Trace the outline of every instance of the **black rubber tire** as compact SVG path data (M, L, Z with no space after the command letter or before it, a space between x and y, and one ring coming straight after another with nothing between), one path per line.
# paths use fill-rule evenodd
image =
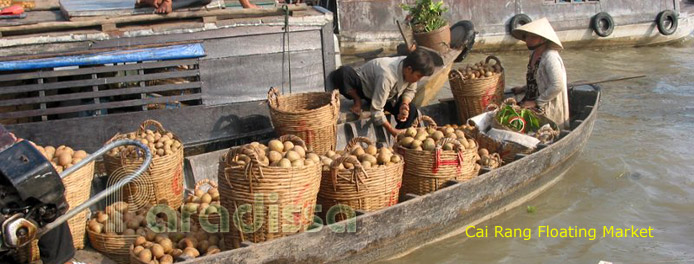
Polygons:
M606 37L612 34L615 27L615 24L612 16L605 12L601 12L592 17L591 22L591 27L596 34L601 37Z
M453 62L460 62L465 59L472 49L475 42L475 39L477 32L475 32L474 25L471 21L464 20L456 23L450 27L451 35L451 40L450 47L456 49L462 49L461 54Z
M509 27L509 32L510 32L519 27L525 24L532 22L532 20L528 15L524 14L517 14L510 20Z
M671 35L675 33L678 27L678 16L674 11L670 10L664 10L657 15L656 21L657 27L659 31L662 35ZM669 27L665 23L669 21L670 22Z

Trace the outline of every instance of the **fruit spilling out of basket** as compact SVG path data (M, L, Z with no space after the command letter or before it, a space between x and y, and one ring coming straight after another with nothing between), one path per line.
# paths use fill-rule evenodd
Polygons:
M425 128L408 128L405 132L398 135L397 140L399 145L409 149L431 151L435 150L437 146L443 139L447 138L458 141L465 149L475 149L477 145L474 139L467 138L462 128L457 129L452 126L445 126L437 129L431 127ZM455 146L453 142L448 142L441 145L443 150L453 150Z
M161 157L173 154L181 148L182 148L182 143L174 137L174 135L170 132L162 133L158 131L153 131L148 129L141 133L132 132L125 135L125 138L139 141L145 145L147 145L152 153L153 157ZM112 156L117 156L125 150L132 151L136 148L133 146L121 146L111 150L107 153Z
M184 206L183 205L183 210L191 214L200 214L205 211L205 215L213 214L218 213L218 207L220 203L219 199L220 195L217 187L212 187L205 191L196 188L193 193L186 198L186 202Z
M40 146L30 141L29 141L33 146L37 148L39 152L45 156L47 160L49 160L58 173L60 173L76 164L89 155L83 150L78 150L76 151L69 147L62 145L56 148L52 146Z
M500 64L496 63L485 63L485 61L481 61L472 65L469 64L462 68L457 69L462 73L464 80L478 79L481 78L490 77L496 74L499 74L503 72L503 69Z
M385 147L378 148L374 145L369 145L368 147L364 148L360 146L355 146L349 153L330 151L320 157L323 165L323 170L330 170L330 167L333 161L338 159L344 155L348 155L359 161L364 169L369 169L381 166L386 166L392 163L398 163L402 161L402 157L399 155L394 153L391 148ZM353 169L355 166L349 160L345 160L344 162L338 165L338 169Z
M104 211L98 211L92 215L91 219L88 221L87 226L89 230L95 233L100 234L127 235L146 235L147 225L146 219L147 209L131 210L129 204L125 202L117 202L106 207Z
M242 153L233 157L229 162L232 165L239 165L243 166L251 162L251 156L255 155L261 165L285 168L297 168L316 165L321 161L317 154L307 151L305 147L299 145L295 145L291 140L281 141L277 139L269 140L268 145L265 145L257 142L249 143L255 148L242 148Z
M139 236L134 240L132 252L133 256L143 263L155 263L164 264L173 263L179 260L185 260L215 254L220 252L221 244L221 238L219 234L208 233L203 230L193 226L190 232L163 233L157 234L150 230L143 236Z
M503 162L500 156L496 153L490 153L487 149L483 148L482 148L478 150L478 154L480 158L481 159L476 162L482 166L493 169L499 167L502 163Z

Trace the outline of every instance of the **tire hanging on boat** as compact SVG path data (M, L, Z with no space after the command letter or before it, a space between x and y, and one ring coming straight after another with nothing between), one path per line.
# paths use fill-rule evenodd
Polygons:
M612 34L614 29L615 25L614 21L611 15L606 12L601 12L592 17L591 22L591 27L596 34L601 37L606 37Z
M511 18L509 26L510 26L509 32L510 32L519 27L525 24L532 22L532 20L528 15L524 14L520 13L522 14L518 14Z
M664 10L658 14L656 20L657 28L661 34L666 36L671 35L675 33L678 27L678 18L677 13L671 10ZM668 23L670 24L665 24Z

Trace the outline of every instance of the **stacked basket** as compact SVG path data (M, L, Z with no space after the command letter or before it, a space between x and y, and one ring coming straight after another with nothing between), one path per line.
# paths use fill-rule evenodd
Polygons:
M285 96L281 96L277 88L271 88L268 94L268 102L271 119L277 135L295 135L303 139L309 149L317 153L324 153L330 150L335 150L336 138L336 126L340 107L339 94L336 89L332 93L322 92L316 92L296 94Z
M151 163L148 169L148 179L152 184L153 195L150 198L150 204L160 204L165 203L174 209L178 209L181 205L183 201L183 159L184 149L182 145L171 152L160 155L156 153L155 149L150 146L153 156ZM135 147L128 147L127 151L111 152L104 156L104 161L107 172L111 175L114 171L125 166L138 166L142 164L144 155L135 151ZM134 133L124 134L117 134L106 143L121 139L136 139L131 135L147 135L155 133L166 136L171 135L171 140L179 144L183 143L176 135L164 129L159 122L152 120L147 120L142 123L138 131ZM146 128L154 125L155 132ZM144 144L153 143L149 142L141 140ZM129 203L133 203L135 201L125 200Z
M348 154L361 143L373 146L371 141L363 137L358 137L351 140L343 150L344 155L334 160L330 166L330 170L323 170L318 200L324 215L330 214L330 209L337 205L342 205L337 208L340 214L327 219L344 220L349 211L360 210L369 212L391 206L397 203L402 180L404 161L401 157L390 163L391 159L383 165L375 165L364 168L358 158ZM350 163L353 169L340 168L340 164ZM342 206L350 207L348 209Z
M499 104L503 98L505 82L504 70L499 59L494 56L488 56L484 63L489 64L490 60L495 60L495 64L489 67L497 69L498 73L494 73L494 69L489 77L484 75L477 77L468 76L459 70L452 69L449 75L449 80L458 111L459 120L463 122L472 117L484 112L488 104L492 103Z
M478 158L477 154L478 146L472 139L474 145L469 148L465 148L458 140L451 138L441 138L436 144L435 150L431 151L425 150L411 149L402 145L402 141L397 143L396 150L403 155L406 165L404 170L402 192L422 195L438 190L449 180L465 181L473 178L477 176L479 171L479 165L475 164ZM422 116L419 122L415 123L413 127L417 127L421 121L425 121L430 124L427 129L436 129L437 125L432 119L426 116ZM443 146L450 143L451 150L444 150ZM460 140L469 140L465 138Z
M226 249L232 249L240 247L242 242L247 241L255 243L266 241L304 231L313 223L313 215L320 183L321 171L320 163L309 165L293 167L281 167L265 165L262 156L265 151L256 144L249 144L230 149L225 158L226 166L224 175L219 180L220 201L222 206L235 216L230 222L231 226L230 231L224 234L224 238ZM299 137L288 135L280 137L280 142L291 141L294 145L306 148L305 143ZM287 219L286 214L294 215L292 219Z

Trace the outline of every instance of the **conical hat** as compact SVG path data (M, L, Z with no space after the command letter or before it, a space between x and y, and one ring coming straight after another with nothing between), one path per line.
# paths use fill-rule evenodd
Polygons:
M541 18L543 19L536 20L529 23L521 26L513 30L511 33L513 37L519 40L525 41L527 32L539 36L548 40L563 50L563 46L551 25L547 19L548 18Z

